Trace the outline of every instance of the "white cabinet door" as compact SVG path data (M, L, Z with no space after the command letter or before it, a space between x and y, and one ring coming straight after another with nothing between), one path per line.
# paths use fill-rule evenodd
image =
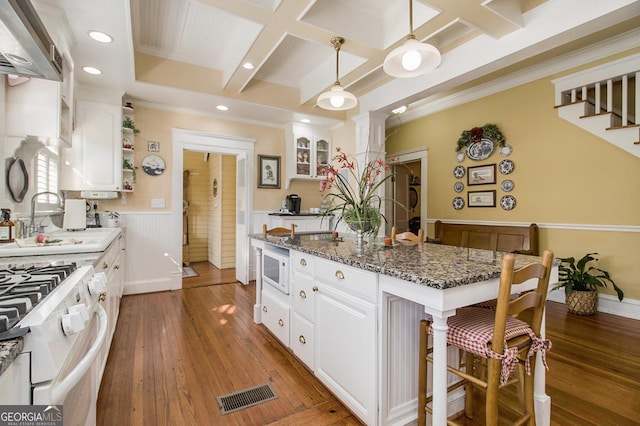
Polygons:
M262 322L285 346L289 347L290 324L289 319L290 308L268 292L263 289L262 296Z
M376 385L377 381L376 366L376 309L375 305L332 288L327 284L316 282L319 288L316 294L315 350L315 374L336 396L367 424L376 424Z
M293 124L287 129L287 179L286 186L289 186L291 179L318 179L322 178L322 170L327 167L331 159L331 145L330 130L324 128Z
M121 134L122 116L121 106L78 100L76 106L76 129L73 135L73 146L62 150L61 173L61 190L112 191L120 191L122 187L122 138Z
M314 365L314 325L300 316L296 313L294 313L292 319L291 344L291 349L296 356L313 371Z

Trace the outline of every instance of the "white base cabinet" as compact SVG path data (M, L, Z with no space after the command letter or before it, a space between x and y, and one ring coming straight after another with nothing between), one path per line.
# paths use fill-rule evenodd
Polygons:
M319 283L319 289L316 296L315 355L315 375L359 417L367 424L376 424L376 308L374 304L363 301L344 292L336 290L330 286Z
M377 396L376 392L378 379L377 364L377 275L301 252L290 250L290 295L285 295L274 290L267 284L262 290L261 322L281 341L356 415L367 424L377 424Z

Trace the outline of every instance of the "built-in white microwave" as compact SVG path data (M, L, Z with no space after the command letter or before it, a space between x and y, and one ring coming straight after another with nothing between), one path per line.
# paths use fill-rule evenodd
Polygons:
M263 282L270 285L286 294L289 294L289 254L288 250L278 247L270 245L266 245L262 252L262 261L263 275L262 273Z

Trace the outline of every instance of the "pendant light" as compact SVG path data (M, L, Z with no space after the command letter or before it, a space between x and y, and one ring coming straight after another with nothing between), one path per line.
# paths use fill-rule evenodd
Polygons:
M351 93L344 90L339 81L339 53L341 46L345 40L341 37L335 37L330 40L336 51L336 80L334 86L328 91L321 94L317 100L317 105L323 109L332 110L348 110L354 108L358 103L357 98Z
M394 77L401 78L414 77L422 75L437 68L441 62L441 55L437 48L430 44L418 42L413 33L413 0L409 0L409 18L410 32L404 44L391 51L385 59L383 66L384 71L389 75Z

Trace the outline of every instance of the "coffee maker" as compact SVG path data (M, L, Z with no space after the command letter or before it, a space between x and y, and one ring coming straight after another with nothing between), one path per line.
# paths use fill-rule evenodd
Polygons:
M289 194L286 198L286 207L289 212L293 214L300 214L301 202L301 198L296 194Z

